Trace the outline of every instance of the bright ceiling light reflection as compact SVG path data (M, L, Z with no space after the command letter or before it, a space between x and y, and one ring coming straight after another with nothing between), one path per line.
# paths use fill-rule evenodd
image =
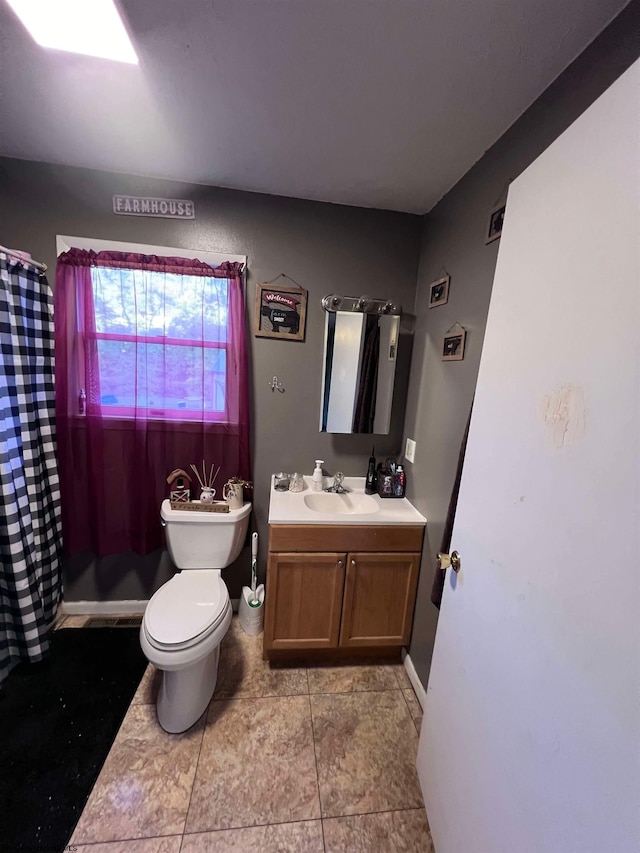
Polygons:
M33 38L40 46L123 62L137 64L138 59L113 0L7 0Z

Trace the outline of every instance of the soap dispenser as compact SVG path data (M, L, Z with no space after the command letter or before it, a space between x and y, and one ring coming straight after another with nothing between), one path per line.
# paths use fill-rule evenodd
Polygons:
M314 491L321 492L323 489L323 478L322 465L324 464L324 460L315 460L315 466L312 477L312 490Z

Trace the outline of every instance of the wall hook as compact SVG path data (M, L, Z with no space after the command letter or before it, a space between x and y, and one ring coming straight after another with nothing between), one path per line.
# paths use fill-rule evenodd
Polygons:
M275 374L273 378L269 384L271 388L272 392L278 391L281 393L285 393L285 389Z

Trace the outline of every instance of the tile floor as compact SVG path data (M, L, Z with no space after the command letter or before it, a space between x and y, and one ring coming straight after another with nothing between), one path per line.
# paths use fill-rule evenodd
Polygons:
M207 713L183 735L167 735L157 724L154 705L158 679L151 666L146 671L70 842L84 853L296 853L434 853L415 768L421 709L401 664L293 667L271 666L262 660L262 637L248 637L235 619L222 645L217 688ZM88 617L68 617L57 627L83 627Z

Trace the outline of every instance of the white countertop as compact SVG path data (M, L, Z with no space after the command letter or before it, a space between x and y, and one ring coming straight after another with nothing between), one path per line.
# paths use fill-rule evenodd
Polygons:
M369 496L364 495L365 477L345 477L343 484L349 491L345 496L323 492L314 492L311 487L312 480L311 476L304 476L305 489L301 492L276 491L271 480L269 515L269 524L400 525L426 525L426 518L405 498L381 498L377 495ZM318 509L311 509L304 500L308 496L320 497L318 503L323 505ZM333 477L324 477L325 488L333 484Z

